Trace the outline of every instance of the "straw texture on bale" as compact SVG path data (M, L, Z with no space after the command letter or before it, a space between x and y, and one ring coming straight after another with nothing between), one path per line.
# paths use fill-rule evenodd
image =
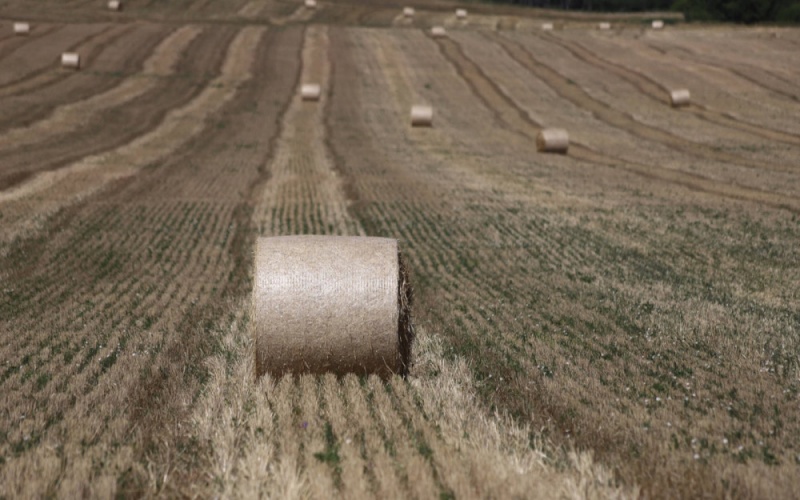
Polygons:
M109 10L116 11L121 11L122 9L122 2L119 0L110 0L107 5Z
M690 103L690 93L688 89L677 89L670 92L670 102L673 107L677 107L688 106Z
M13 26L14 33L18 35L26 35L30 33L30 24L26 22L15 22Z
M316 0L305 0L305 4L304 4L306 8L312 8L312 9L317 7L317 3Z
M467 10L465 9L456 9L455 14L458 19L462 19L462 20L467 18Z
M664 26L664 22L661 20L654 20L651 25L653 29L662 29Z
M442 38L447 36L445 28L441 26L435 26L431 28L431 36L435 38Z
M61 57L61 67L71 69L76 69L76 70L80 68L80 55L76 53L63 53Z
M410 114L412 127L431 127L433 118L433 109L431 106L421 105L412 106Z
M412 7L405 7L403 10L403 16L409 18L414 17L415 13L415 9Z
M320 99L321 91L321 86L318 84L303 84L301 87L301 92L302 100L307 101L316 101Z
M258 238L255 251L255 276L252 300L252 328L255 344L255 368L257 377L267 373L277 377L289 373L375 374L385 377L395 374L407 375L414 333L410 316L411 290L396 240L387 238L324 236L288 236L282 237Z
M601 30L610 30L611 28L611 23L607 22L601 22L598 24L598 28Z
M554 27L553 23L543 23L541 27L542 30L547 31L552 31Z
M538 133L536 141L538 151L543 152L548 152L566 154L569 146L569 137L567 131L563 129L553 129L543 129Z

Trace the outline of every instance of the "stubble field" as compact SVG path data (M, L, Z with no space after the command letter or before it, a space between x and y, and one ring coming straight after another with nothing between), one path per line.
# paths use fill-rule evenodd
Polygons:
M646 16L593 16L471 4L468 21L456 21L451 2L417 2L414 21L403 19L395 2L323 2L313 11L294 1L130 0L122 13L109 13L95 1L0 2L0 496L143 496L473 498L790 497L800 489L800 39L798 29L673 25L650 31ZM256 237L297 234L371 235L399 238L414 284L417 339L409 378L302 376L254 380L248 312ZM536 153L535 136L542 127L566 127L572 142L567 156ZM409 108L425 102L435 107L434 128L410 128ZM78 73L57 68L58 56L67 49L80 52L85 62ZM301 102L297 88L308 81L323 85L320 102ZM668 89L689 87L692 106L669 108ZM28 19L34 29L28 37L12 36L11 21ZM435 40L427 32L434 23L446 26L449 37ZM596 30L600 19L611 19L612 31ZM556 22L556 31L541 31L543 20Z

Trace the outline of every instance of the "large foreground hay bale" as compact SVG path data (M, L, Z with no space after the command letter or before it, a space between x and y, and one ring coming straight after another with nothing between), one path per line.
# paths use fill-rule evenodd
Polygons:
M80 69L80 55L76 53L72 53L66 52L61 55L61 65L63 68L76 70Z
M536 139L537 149L540 152L547 152L565 154L567 153L569 145L569 137L567 131L563 129L549 128L551 129L544 129L539 132Z
M690 103L690 91L687 89L678 89L670 92L670 102L673 107L679 107L688 106Z
M467 17L467 10L465 9L456 9L455 12L456 18L461 20L465 20Z
M403 10L403 16L407 18L413 18L415 14L415 9L412 7L404 7Z
M664 22L661 20L653 20L651 24L652 29L663 29L664 27Z
M307 101L319 101L321 94L321 86L318 84L303 84L301 87L301 94L302 100Z
M600 22L598 25L599 30L610 30L611 28L611 23L609 22Z
M411 123L412 127L432 127L433 109L431 106L423 105L413 105L410 113Z
M114 11L121 11L123 6L121 1L119 0L110 0L107 5L108 9Z
M255 344L256 377L268 373L277 376L290 373L377 374L384 377L394 374L406 374L409 366L413 333L410 316L411 291L399 253L397 240L368 237L307 236L258 238L255 253L255 276L252 300L252 328Z
M554 27L553 23L547 22L548 23L544 23L541 25L541 29L545 31L551 31L555 28Z
M431 29L431 36L434 38L443 38L447 36L446 29L442 26L433 26Z
M30 32L30 24L26 22L15 22L13 25L14 34L19 35L28 35Z
M305 0L304 4L306 8L313 9L317 8L317 4L316 0Z

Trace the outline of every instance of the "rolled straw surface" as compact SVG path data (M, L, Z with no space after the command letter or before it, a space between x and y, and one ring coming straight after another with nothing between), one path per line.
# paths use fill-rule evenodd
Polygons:
M397 240L386 238L322 236L290 236L257 239L255 254L255 276L252 300L252 323L255 345L256 377L268 373L277 377L287 373L377 374L384 377L394 374L405 374L409 366L413 328L410 322L410 290L399 254Z
M412 106L410 114L412 127L426 126L428 127L432 126L433 110L431 106L421 105Z
M554 27L553 24L554 23L544 23L541 25L541 29L545 31L552 31Z
M122 9L122 2L119 0L110 0L107 5L108 9L114 11L121 11Z
M598 24L598 28L601 30L610 30L611 28L611 24L608 22L601 22Z
M567 131L563 129L554 129L543 129L538 133L536 141L538 151L543 152L549 152L566 154L569 146L569 137Z
M651 25L653 29L663 29L664 25L664 22L661 20L654 20Z
M303 84L301 87L301 92L302 100L309 101L315 101L319 100L321 93L321 88L319 84Z
M456 9L455 14L458 19L462 19L462 20L467 18L467 10L463 9Z
M18 35L26 35L30 33L30 24L26 22L14 22L13 27L14 33Z
M431 36L435 38L442 38L447 36L445 28L441 26L435 26L431 28Z
M412 7L405 7L403 10L403 16L409 18L414 17L415 13L415 9Z
M306 8L315 8L317 7L317 3L316 0L305 0L305 2L304 4Z
M690 93L688 89L679 89L671 91L670 96L670 102L673 107L677 107L688 106L690 103Z
M61 65L63 68L76 69L80 69L80 58L79 54L75 53L63 53L61 57Z

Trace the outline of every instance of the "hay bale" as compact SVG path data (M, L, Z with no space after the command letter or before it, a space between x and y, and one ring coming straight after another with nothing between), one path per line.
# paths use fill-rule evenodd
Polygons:
M255 254L255 275L251 306L252 330L255 343L255 368L257 377L267 373L277 377L289 373L377 374L384 377L394 374L406 374L409 367L413 329L410 318L411 292L396 240L387 238L322 236L288 236L257 239Z
M413 105L411 109L410 115L412 127L432 127L433 113L433 109L431 106L423 105Z
M664 27L664 22L661 20L653 20L651 24L652 29L663 29Z
M433 26L431 29L431 36L434 38L443 38L447 36L447 34L445 28L441 26Z
M19 35L28 35L30 32L30 24L26 22L15 22L13 25L14 34Z
M415 14L415 9L412 7L404 7L403 10L403 16L407 18L413 18Z
M61 55L61 64L62 68L71 69L77 70L80 69L80 55L76 53L72 53L66 52Z
M316 0L305 0L304 4L306 8L313 9L317 8L317 4Z
M110 0L107 5L108 9L112 11L121 11L122 9L122 2L119 0Z
M611 28L611 23L607 22L601 22L598 24L598 28L601 30L610 30Z
M549 23L544 23L541 25L541 29L545 31L551 31L555 28L554 27L553 23L551 23L547 22Z
M321 94L321 86L318 84L303 84L301 87L301 94L302 100L307 101L319 101Z
M465 9L456 9L455 14L457 19L461 20L465 20L467 17L467 10Z
M682 107L690 105L690 93L688 89L678 89L670 92L670 102L673 107Z
M540 152L548 152L566 154L569 146L569 137L567 131L563 129L549 128L551 129L544 129L539 132L536 139L537 149Z

